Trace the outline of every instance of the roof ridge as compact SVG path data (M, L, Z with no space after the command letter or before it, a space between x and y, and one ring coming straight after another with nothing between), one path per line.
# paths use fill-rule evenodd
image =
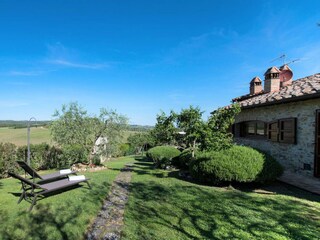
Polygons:
M232 101L240 103L242 107L251 106L257 106L261 104L265 104L267 102L277 102L285 100L285 101L289 101L294 98L295 100L300 97L309 97L315 94L318 94L314 98L320 94L320 72L315 74L311 75L298 79L294 81L289 85L281 87L279 91L273 92L262 92L258 94L252 95L248 94L232 99Z

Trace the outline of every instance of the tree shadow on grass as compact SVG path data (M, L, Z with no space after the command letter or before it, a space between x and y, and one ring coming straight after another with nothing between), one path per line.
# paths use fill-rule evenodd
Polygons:
M153 162L149 160L145 157L143 156L135 157L135 159L138 161L131 164L131 170L139 175L152 175L161 178L162 178L168 175L167 174L163 172L157 172L157 171L154 167L154 166ZM120 168L108 168L112 170L122 171L124 169ZM156 171L151 171L151 170L155 170Z
M159 178L163 178L167 176L167 173L166 173L162 171L158 171L158 170L154 168L153 162L151 162L142 160L139 162L135 162L133 166L132 171L138 174L139 175L151 175L155 176Z
M316 238L319 225L315 218L319 219L320 211L309 206L305 206L304 212L301 212L302 203L292 199L274 198L259 198L245 194L237 190L229 191L221 189L214 191L196 186L185 186L178 184L160 185L153 181L149 181L144 183L140 182L130 184L130 194L134 200L129 206L127 217L135 222L135 233L143 239L162 239L156 235L162 232L175 230L186 239L204 238L207 239L244 238L266 238L271 233L273 237L280 238L286 238L309 239Z
M227 185L216 187L201 186L195 181L180 176L178 171L171 171L165 175L167 184L160 185L158 181L135 182L130 185L130 194L133 202L129 203L126 216L135 223L134 234L144 239L162 239L157 234L173 230L178 231L186 239L202 238L209 239L224 239L236 238L240 239L257 238L274 238L313 239L318 237L318 230L320 226L320 209L299 199L320 202L320 196L300 190L288 185L277 182L268 185L246 184L233 184L231 188ZM154 176L162 171L154 170L152 164L144 159L140 159L134 166L134 170L137 174ZM173 185L171 178L175 178L185 181ZM295 198L285 198L276 195L285 195ZM195 183L198 185L189 184L186 182Z
M72 189L66 192L64 191L51 194L49 199L45 202L40 201L35 206L31 212L24 210L19 210L12 214L0 209L0 222L6 224L0 224L0 239L80 239L84 238L86 229L90 220L88 216L95 216L99 210L99 209L93 206L101 205L107 194L111 184L105 181L100 183L91 183L92 189L90 190L84 186L81 193L78 190ZM70 194L74 194L74 191L78 191L74 196L74 198L70 198ZM66 199L62 198L65 193ZM61 194L61 196L54 196Z
M135 156L135 160L141 162L151 162L152 164L152 160L147 158L146 156Z
M0 180L0 189L3 188L3 184Z
M284 195L294 197L300 199L316 202L320 202L320 195L315 194L304 190L285 183L278 181L274 181L274 182L266 184L246 183L248 184L232 184L234 185L232 186L241 191L249 193L265 194L270 195Z
M82 213L83 215L83 211L80 207L70 203L71 202L62 202L57 208L53 208L51 204L39 204L34 211L30 212L24 211L19 211L18 213L19 219L12 224L6 224L6 228L0 229L0 235L5 239L46 239L50 238L63 239L70 239L74 238L73 233L67 227L78 224L78 218Z
M262 194L271 195L282 195L289 196L309 201L320 202L320 196L316 194L306 191L285 183L278 181L263 184L261 183L245 183L229 182L221 183L216 185L204 183L198 181L192 178L188 178L184 176L181 176L180 171L171 171L167 176L174 178L199 185L204 186L218 187L226 189L236 189L243 192L250 193Z

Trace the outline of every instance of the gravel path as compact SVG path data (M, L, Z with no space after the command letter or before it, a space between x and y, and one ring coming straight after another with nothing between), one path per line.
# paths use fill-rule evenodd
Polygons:
M108 196L104 203L102 208L90 229L87 235L87 240L95 240L99 239L108 240L116 240L120 239L121 235L121 229L123 225L123 216L126 203L128 199L129 189L129 185L131 180L132 172L132 165L128 164L123 168L114 181L112 185Z

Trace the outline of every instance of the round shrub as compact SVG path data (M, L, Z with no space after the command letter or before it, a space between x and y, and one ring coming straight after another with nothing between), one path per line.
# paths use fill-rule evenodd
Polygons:
M269 154L262 152L265 158L263 159L265 160L264 162L263 169L259 174L256 180L256 182L265 183L265 182L269 182L274 180L278 177L282 175L283 171L283 169L282 165L271 156Z
M169 165L170 165L173 158L179 156L180 152L179 150L174 147L170 146L156 146L158 147L151 148L147 153L147 157L153 160L157 168L158 167L164 168Z
M189 169L189 166L193 158L192 157L192 153L191 149L184 149L180 154L180 155L172 159L172 165L180 169L185 170Z
M277 171L273 174L268 174L268 170L270 173L270 167L276 166L276 161L268 156L252 148L243 146L232 146L231 148L217 152L206 152L197 154L196 158L190 165L190 169L192 176L202 182L212 183L229 182L235 181L236 182L250 182L257 181L261 182L273 180L281 174L281 170Z

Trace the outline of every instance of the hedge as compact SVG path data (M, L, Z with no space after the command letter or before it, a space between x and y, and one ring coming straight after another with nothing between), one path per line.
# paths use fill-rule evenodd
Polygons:
M188 170L191 162L193 160L192 155L192 150L190 149L186 149L182 151L179 156L173 158L172 161L172 165L176 167L177 168L184 170Z
M8 171L12 171L15 169L16 153L16 147L14 144L10 143L0 143L0 178L4 178L8 177Z
M43 143L42 144L30 145L30 159L31 165L34 169L39 170L59 168L58 169L64 168L68 168L74 163L88 163L88 154L82 146L76 145L72 145L68 146L63 149ZM13 171L18 172L21 170L16 165L16 160L20 160L27 161L27 146L22 146L18 147L11 143L0 143L0 178L4 178L8 177L8 171Z
M223 182L261 182L272 181L282 174L283 169L277 161L268 155L249 147L241 146L232 146L231 148L217 152L206 152L197 154L196 158L190 165L190 171L192 176L196 179L202 182L217 184Z

